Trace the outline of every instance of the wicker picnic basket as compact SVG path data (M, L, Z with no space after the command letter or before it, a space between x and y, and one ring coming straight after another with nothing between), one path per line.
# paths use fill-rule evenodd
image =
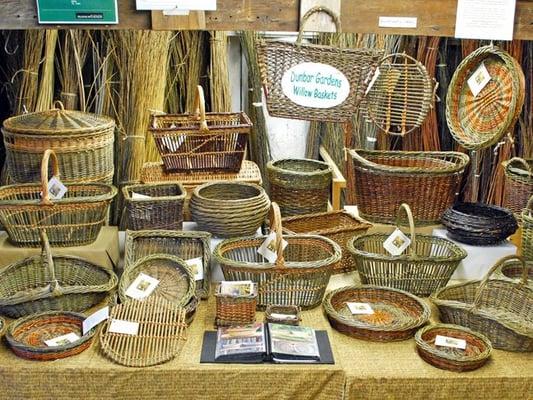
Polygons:
M494 348L512 351L529 352L533 351L533 288L527 286L528 270L523 258L514 255L502 258L490 269L482 281L472 281L443 288L433 294L430 299L438 306L440 313L440 319L444 322L465 326L486 336L491 341ZM506 262L516 259L522 263L522 276L519 282L499 279L490 279L496 269Z
M124 262L126 270L142 257L155 254L172 255L183 259L186 263L197 264L190 269L200 268L199 259L201 259L203 272L202 274L195 275L196 291L197 296L204 299L208 297L210 285L210 267L211 253L210 246L211 236L208 232L194 231L145 230L141 231L126 231L125 251Z
M436 324L426 326L417 331L415 335L415 341L418 353L423 360L438 368L459 372L471 371L481 367L489 360L492 350L492 346L489 340L483 335L461 326L449 324ZM461 349L435 345L436 335L438 335L466 341L466 349Z
M271 323L282 324L298 326L301 320L301 311L299 306L293 305L271 305L266 306L265 315L265 323ZM289 318L284 318L285 315Z
M260 41L257 46L258 62L266 98L268 111L271 116L298 119L339 122L348 120L352 117L363 97L368 84L383 53L381 50L361 48L340 48L331 46L302 43L303 29L309 17L316 13L323 12L329 14L335 24L338 33L341 29L340 22L338 16L330 10L324 7L313 7L302 17L299 34L295 44L282 41ZM339 104L328 108L324 108L300 105L292 101L284 92L282 85L283 76L292 68L305 63L317 63L331 67L339 72L339 76L343 75L349 84L349 92L346 99Z
M532 168L533 164L533 159L524 159L516 157L502 163L504 169L505 177L504 192L503 207L508 209L513 212L516 218L520 222L520 215L522 211L526 206L529 199L533 194L533 172Z
M249 236L254 235L264 221L270 207L270 200L262 187L253 183L219 181L201 185L195 189L190 201L190 209L193 219L198 225L200 229L207 231L218 237L226 237Z
M415 234L415 227L411 211L407 204L402 204L399 209L397 219L397 224L399 228L401 212L405 212L408 218L411 244L400 256L391 255L384 247L384 243L390 235L383 233L367 234L354 237L348 244L348 249L354 259L362 283L400 289L417 295L426 296L446 285L460 263L467 255L466 251L447 239L429 235Z
M117 193L117 189L113 186L101 183L85 183L66 185L68 190L63 198L58 200L50 200L48 189L48 169L49 159L52 158L53 176L59 177L58 160L53 150L46 150L42 159L41 172L41 184L19 184L0 187L0 221L7 232L12 243L18 246L37 247L40 243L39 230L45 229L52 245L65 247L86 245L95 241L102 226L108 218L109 205Z
M329 198L332 179L332 170L330 166L324 162L307 159L283 159L275 161L270 161L267 165L267 171L270 189L270 194L271 200L277 202L280 208L283 217L289 216L322 212L327 211L327 206Z
M252 125L246 113L213 112L205 113L205 103L203 90L201 86L197 86L197 93L195 101L195 110L193 114L171 115L152 115L148 130L153 136L157 147L167 171L216 171L239 172L246 151L248 138Z
M8 265L0 269L0 313L16 318L39 312L50 311L83 311L100 302L116 287L118 280L115 274L109 270L77 257L71 256L53 256L45 231L41 231L43 247L41 255L27 258L13 264Z
M58 158L59 167L63 174L63 181L70 183L87 183L91 182L112 183L114 171L113 151L115 121L107 117L78 111L65 110L62 103L58 101L54 104L58 107L47 111L30 113L15 116L4 121L2 130L6 152L6 164L10 179L16 183L30 183L39 181L39 169L44 152L48 149L54 150Z
M338 211L331 211L322 213L310 214L288 217L282 219L283 231L287 234L311 234L323 236L329 238L341 246L342 254L341 260L334 268L333 273L341 273L350 272L356 269L356 264L347 249L348 242L356 235L364 234L372 225L367 223L343 210Z
M385 342L406 340L413 336L418 328L426 323L430 316L430 308L426 303L417 297L407 292L395 289L376 286L364 285L360 286L350 286L337 289L328 293L323 302L324 310L333 328L342 333L355 338L373 341ZM346 303L367 303L372 309L373 314L352 314Z
M135 230L152 229L168 229L181 230L183 223L183 207L186 196L186 191L182 185L178 182L127 185L122 188L125 204L127 226L131 229ZM149 198L136 198L136 195L149 196Z
M241 295L236 296L232 295L228 295L220 293L220 283L215 291L216 305L216 313L215 324L218 326L239 326L251 324L255 322L256 317L257 297L257 293L255 292L247 296Z
M522 110L525 97L525 79L520 64L506 52L492 45L477 49L463 60L457 68L453 75L449 85L446 100L446 118L449 129L456 141L466 148L472 150L484 148L496 143L506 134L512 131L514 125ZM474 96L467 82L483 63L490 76L490 80L477 96Z
M456 152L418 152L396 151L362 150L349 150L352 161L355 200L361 217L373 222L388 223L393 223L398 207L403 203L409 204L413 212L414 219L417 224L422 225L439 223L443 212L453 204L460 188L463 173L469 161L468 155Z
M170 255L154 254L143 257L127 268L122 275L120 279L118 292L121 302L124 303L131 300L126 294L127 290L141 272L158 280L158 284L148 298L155 297L162 297L168 301L179 306L186 306L195 294L195 283L193 274L190 268L183 259Z
M521 262L518 260L511 260L501 264L498 268L495 269L493 276L498 279L506 280L507 279L515 282L519 282L523 274L523 268ZM533 262L526 262L528 269L528 285L533 288Z
M226 239L215 248L213 255L220 265L225 279L233 281L250 280L257 284L258 298L258 307L263 308L270 304L287 305L296 305L306 309L314 308L319 305L323 297L335 264L339 262L341 257L341 250L339 245L327 238L315 235L292 235L282 236L281 218L279 208L276 203L272 203L270 218L272 232L276 234L275 243L271 243L277 251L277 260L272 264L256 252L267 237L257 237ZM283 251L283 245L282 238L289 243Z
M9 330L6 334L6 340L12 351L19 357L31 360L48 361L69 357L81 353L91 345L96 329L92 329L84 335L82 329L83 322L86 317L80 313L61 311L33 314L15 321L9 326ZM46 345L45 341L65 335L70 333L74 333L80 338L76 341L56 346L50 346Z

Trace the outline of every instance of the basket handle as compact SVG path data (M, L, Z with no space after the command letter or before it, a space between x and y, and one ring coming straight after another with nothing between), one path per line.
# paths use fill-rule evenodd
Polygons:
M489 270L481 282L479 286L476 290L473 304L472 309L476 309L481 299L482 293L488 282L490 277L495 271L497 269L503 265L508 261L513 260L517 260L521 263L522 267L522 275L520 281L516 285L520 287L527 285L528 279L528 270L529 268L526 264L525 260L522 256L514 255L510 255L502 258Z
M60 176L58 161L57 157L54 151L48 148L44 153L41 165L41 181L42 197L41 204L45 205L49 205L53 204L49 198L48 185L48 171L50 157L52 160L53 176L59 178Z
M197 90L194 102L194 113L197 118L200 122L200 130L203 132L208 132L209 130L206 120L205 109L205 99L204 92L202 86L197 85Z
M44 229L40 231L41 242L42 244L42 257L44 268L47 268L49 273L50 279L50 293L57 297L63 294L58 281L56 277L55 270L50 243L47 235Z
M396 225L400 230L400 218L403 210L406 215L408 220L410 233L411 243L409 247L409 253L411 256L415 256L416 239L415 230L414 220L411 209L408 204L402 203L399 208L397 213L396 220Z
M54 108L59 111L64 111L65 109L63 104L60 100L56 100L54 103Z
M518 164L526 170L530 175L533 174L533 172L531 168L527 162L522 158L518 157L513 157L507 162L505 168L507 169L513 166L511 165L514 164Z
M276 246L277 258L275 264L277 268L284 268L285 262L283 255L283 250L282 246L283 238L282 234L281 213L279 206L276 202L272 202L269 215L270 225L271 231L274 231L276 234Z
M341 23L339 17L330 9L326 7L322 6L315 6L308 10L301 19L299 32L297 37L296 44L299 45L301 44L303 38L304 26L308 20L313 14L323 12L329 15L335 25L336 32L341 32Z

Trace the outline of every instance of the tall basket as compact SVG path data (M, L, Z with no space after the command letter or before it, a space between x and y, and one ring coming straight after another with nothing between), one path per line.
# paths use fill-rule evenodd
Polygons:
M522 211L526 206L529 199L533 194L533 169L532 171L533 160L528 160L516 157L502 163L504 169L505 177L504 195L503 206L513 212L519 223L520 221L520 215Z

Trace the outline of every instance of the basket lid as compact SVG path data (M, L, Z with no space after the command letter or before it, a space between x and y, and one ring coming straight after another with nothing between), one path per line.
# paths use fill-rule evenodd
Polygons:
M108 117L79 111L69 110L65 110L61 102L55 102L55 108L45 111L24 114L12 117L4 121L4 130L14 133L33 135L55 135L60 134L79 135L91 133L99 130L113 128L115 124L114 120Z

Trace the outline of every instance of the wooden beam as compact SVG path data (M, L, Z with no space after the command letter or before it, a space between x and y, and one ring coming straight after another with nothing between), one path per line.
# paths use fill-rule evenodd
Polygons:
M341 172L327 151L323 146L320 146L319 153L322 159L331 167L333 171L332 184L331 205L333 210L339 210L341 205L341 199L342 189L346 188L347 183Z

